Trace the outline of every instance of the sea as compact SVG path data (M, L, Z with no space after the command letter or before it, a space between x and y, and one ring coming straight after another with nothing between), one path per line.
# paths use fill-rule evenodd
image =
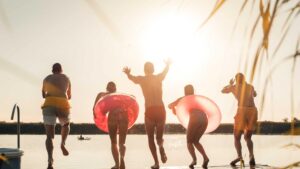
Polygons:
M111 152L110 140L108 135L82 135L86 138L91 140L79 140L77 135L70 135L67 140L66 145L71 155L67 156L63 156L60 149L60 135L55 135L54 142L54 169L110 169L114 164ZM268 166L260 168L283 168L293 163L300 161L300 136L274 135L253 135L255 159L258 166ZM210 160L208 168L227 168L230 161L236 158L233 135L207 134L202 137L200 141L204 147L207 154ZM46 135L21 135L20 140L20 149L24 152L21 158L21 169L47 169L47 152L45 146ZM149 149L146 135L131 135L127 135L126 144L127 148L125 158L126 169L149 169L154 162ZM188 152L186 144L186 138L185 134L168 134L164 136L165 150L169 160L164 164L159 165L164 169L185 169L192 160ZM17 148L17 135L0 135L0 148ZM249 162L249 153L245 142L242 138L242 152L247 165ZM199 152L197 152L198 168L201 168L202 158Z

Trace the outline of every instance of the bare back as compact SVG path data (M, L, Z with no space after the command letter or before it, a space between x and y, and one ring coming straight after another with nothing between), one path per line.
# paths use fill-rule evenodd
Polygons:
M145 100L145 107L159 106L163 106L162 93L162 84L163 78L160 77L160 75L149 75L147 76L138 76L137 79L137 83L141 86L142 90Z
M70 86L71 86L69 78L64 74L51 74L46 77L43 82L43 90L45 93L47 98L47 96L50 96L61 97L68 98L67 92L70 90Z

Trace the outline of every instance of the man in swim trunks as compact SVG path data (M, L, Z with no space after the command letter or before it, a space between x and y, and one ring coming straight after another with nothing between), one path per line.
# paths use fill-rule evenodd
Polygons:
M53 74L48 75L43 81L42 92L42 97L45 98L44 104L42 105L43 117L44 124L47 138L46 139L46 147L48 155L48 169L53 169L53 141L55 133L56 118L58 118L61 126L61 148L63 155L67 156L69 153L65 146L65 143L70 130L69 123L70 125L70 105L68 100L71 99L71 84L69 78L61 72L63 71L61 66L59 63L55 63L52 68Z
M111 149L115 164L111 169L125 169L125 165L124 158L126 149L125 144L127 134L128 126L128 116L127 112L123 111L121 107L119 108L121 109L116 109L108 113L108 129L111 142ZM116 86L114 82L109 82L106 88L107 92L102 92L98 94L96 98L94 103L94 107L95 107L99 99L105 96L106 95L117 92L116 91ZM118 151L117 140L117 135L119 131L119 149ZM119 153L120 155L120 162L119 159ZM94 113L94 118L95 116L95 111Z
M163 135L165 124L166 117L166 113L164 105L162 98L162 82L165 78L165 77L168 72L171 61L168 59L165 63L166 65L164 69L160 74L154 75L154 65L150 62L145 62L144 68L145 76L134 76L130 74L131 70L127 67L124 68L123 71L131 81L135 83L140 85L144 96L145 102L145 127L147 134L149 147L155 163L151 168L154 169L159 169L159 164L156 147L154 139L155 132L156 130L156 140L159 147L159 151L161 156L161 160L164 164L167 160L167 157L163 145Z
M193 161L192 162L189 166L191 169L195 168L194 167L197 163L197 156L196 158L195 148L200 152L203 158L203 160L202 167L206 169L209 161L209 159L201 143L200 144L200 139L204 133L206 129L208 124L208 120L206 114L196 109L191 109L190 112L189 121L186 134L187 143L187 147L191 156L192 156ZM186 85L184 89L185 96L192 95L194 95L194 89L192 85ZM168 108L172 109L173 114L177 115L176 114L176 110L175 108L179 102L183 97L180 97L175 101L169 104Z
M250 160L249 162L250 166L255 166L255 160L253 150L253 143L251 139L252 135L255 130L256 125L257 121L257 116L258 112L254 102L254 98L257 94L253 86L247 83L243 74L238 72L235 77L235 82L232 78L229 82L231 83L223 88L222 93L232 93L238 101L238 107L237 112L234 118L234 130L235 146L237 153L238 157L230 163L233 166L238 162L244 163L242 156L241 144L240 140L242 134L244 134L244 138L247 144L249 152L249 156Z

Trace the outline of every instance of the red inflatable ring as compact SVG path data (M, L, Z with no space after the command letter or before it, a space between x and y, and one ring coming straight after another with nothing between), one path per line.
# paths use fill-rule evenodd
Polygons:
M101 130L108 133L108 114L109 112L114 110L115 109L121 109L127 112L128 114L128 129L132 127L134 124L138 116L139 108L138 104L136 101L135 97L131 95L118 93L114 93L105 96L99 99L94 108L95 115L94 120L96 126Z
M206 114L208 121L208 125L206 130L205 133L208 133L214 131L219 125L221 121L221 114L220 110L216 104L210 99L204 96L196 95L190 95L182 98L179 102L176 107L176 114L178 119L183 126L183 127L187 128L189 121L189 114L192 109L197 109Z

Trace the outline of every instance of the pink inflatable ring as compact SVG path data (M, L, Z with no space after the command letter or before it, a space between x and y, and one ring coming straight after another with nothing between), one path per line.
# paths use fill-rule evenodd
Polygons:
M128 129L132 127L134 124L138 116L139 108L138 104L134 96L125 94L117 93L113 93L115 94L110 94L105 96L100 99L99 99L94 108L95 117L94 118L95 125L101 130L108 133L108 113L116 109L121 109L127 112L128 114Z
M214 131L219 125L221 121L221 114L220 110L216 104L210 99L204 96L196 95L190 95L182 98L179 102L176 107L176 114L178 119L183 126L183 127L187 128L189 121L189 114L191 110L196 109L197 109L206 114L208 121L208 125L206 130L205 133L208 133Z

